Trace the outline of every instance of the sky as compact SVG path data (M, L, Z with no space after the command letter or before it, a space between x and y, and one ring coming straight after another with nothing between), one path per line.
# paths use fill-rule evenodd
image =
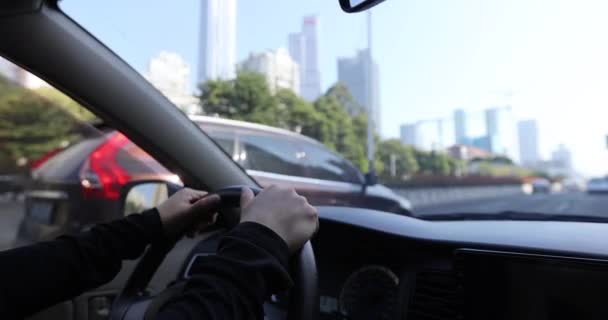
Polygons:
M477 0L388 0L373 9L373 55L379 65L382 137L398 137L400 124L426 119L451 117L453 109L462 108L475 113L492 106L512 105L516 119L537 119L540 129L541 154L545 159L562 142L572 150L575 169L587 175L608 174L608 150L606 144L608 129L608 38L608 2L601 0L519 0L499 1ZM198 67L197 58L200 3L196 0L166 1L162 0L98 1L63 0L59 6L141 73L145 72L148 60L164 50L179 53L191 67L192 84ZM302 16L316 13L320 19L320 66L324 90L337 80L336 58L355 55L356 50L366 47L365 14L345 14L339 9L338 0L238 0L237 25L237 60L242 60L251 52L287 46L287 34L300 31Z

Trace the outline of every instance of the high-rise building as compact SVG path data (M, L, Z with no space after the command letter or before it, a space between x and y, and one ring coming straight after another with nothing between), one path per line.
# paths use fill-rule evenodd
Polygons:
M368 70L370 63L369 50L361 50L353 57L348 57L338 58L337 64L338 66L338 81L345 85L358 103L368 109L372 106L372 117L377 132L381 132L381 121L380 123L381 108L379 94L379 73L378 66L374 61L370 76L368 76Z
M552 152L552 156L551 158L554 165L563 169L566 171L569 171L573 168L572 163L572 155L570 151L564 144L560 144L558 148L554 151Z
M449 136L450 134L450 128L451 121L447 119L434 119L430 120L425 120L414 123L402 125L400 129L402 144L411 145L419 149L429 151L442 151L449 145L453 144Z
M400 139L402 144L415 146L417 142L416 133L416 129L417 125L414 123L410 124L404 124L400 126Z
M239 68L243 70L258 72L264 75L271 91L276 92L276 90L282 88L292 90L295 94L300 94L300 79L299 66L292 58L285 49L281 48L275 51L268 51L260 53L251 53L247 59L239 64Z
M192 95L189 86L190 68L179 54L170 52L163 51L157 57L150 59L146 76L147 80L166 96L168 99L185 112L191 114L201 113L198 104L198 99Z
M513 117L512 110L510 106L498 107L485 110L486 130L486 134L488 137L490 150L489 151L497 155L507 156L515 161L519 161L515 129L515 122Z
M319 55L318 40L319 36L319 20L317 16L312 15L303 18L303 23L301 32L297 33L293 33L288 36L288 46L290 56L297 62L300 67L300 91L302 96L307 100L312 101L318 97L321 93L321 80L318 57Z
M201 3L201 16L199 52L199 64L197 82L201 83L211 79L231 79L235 77L236 71L236 0L203 0Z
M454 119L454 129L455 139L457 144L468 144L470 139L469 138L469 134L467 124L467 118L466 111L462 109L455 110L453 115Z
M540 159L539 152L539 142L537 122L536 120L526 120L518 122L518 132L520 156L520 162L524 165L534 166L538 163Z

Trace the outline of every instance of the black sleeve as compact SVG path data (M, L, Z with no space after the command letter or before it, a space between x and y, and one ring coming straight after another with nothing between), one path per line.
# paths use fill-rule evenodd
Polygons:
M156 240L164 239L162 224L157 209L152 209L140 214L131 215L123 219L95 226L90 231L74 236L62 236L53 241L44 242L29 246L14 249L0 253L0 319L21 318L68 299L108 282L119 272L124 259L134 259L140 256L147 245Z
M172 299L161 309L157 319L165 320L182 319L186 320L191 319L263 319L263 303L273 294L287 289L293 284L287 270L288 258L288 248L284 241L275 233L266 227L256 223L249 222L240 224L233 230L221 239L216 255L197 260L191 269L192 277L188 279L183 291Z

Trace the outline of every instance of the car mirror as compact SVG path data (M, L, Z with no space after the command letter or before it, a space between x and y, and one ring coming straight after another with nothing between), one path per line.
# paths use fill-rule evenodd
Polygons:
M162 181L137 181L128 184L122 188L121 195L122 213L125 215L136 213L156 207L181 188L181 186Z
M384 1L385 0L340 0L340 5L343 11L349 13L354 13L364 11L371 8Z

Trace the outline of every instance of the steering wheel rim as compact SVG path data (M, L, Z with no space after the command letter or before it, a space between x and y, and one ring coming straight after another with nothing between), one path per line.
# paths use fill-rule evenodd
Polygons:
M145 291L150 281L167 255L175 245L177 241L169 243L155 243L150 246L136 265L124 286L113 302L110 316L110 320L143 320L149 318L148 309L156 296L146 296ZM289 303L287 313L287 320L317 320L319 316L318 278L314 253L311 243L307 242L303 247L290 261L290 273L294 282L294 287L289 290ZM213 193L221 196L222 206L238 207L242 188L240 185L221 189ZM229 227L235 227L239 220L238 216L229 217L225 214L220 218ZM262 189L248 187L257 195Z

